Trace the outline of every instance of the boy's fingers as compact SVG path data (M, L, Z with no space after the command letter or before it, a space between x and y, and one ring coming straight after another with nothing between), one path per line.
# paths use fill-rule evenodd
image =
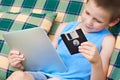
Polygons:
M19 55L20 58L24 58L24 55L22 54Z
M7 57L13 59L14 58L18 58L20 56L18 55L9 55L9 57Z
M93 46L93 43L89 42L85 42L81 43L81 46L91 46L89 47Z
M16 58L22 58L20 59L24 58L24 55L22 54L18 51L14 51L12 50L8 56L9 60L11 57L11 59Z
M85 46L79 46L78 48L81 50L81 49L88 50L89 50L93 47Z
M15 50L11 50L9 54L10 55L20 55L20 52Z
M16 55L18 54L14 54L10 55L7 57L12 59L15 58L22 58L20 59L24 58L24 55L22 54Z
M14 67L21 68L22 67L22 63L18 61L15 62L10 64Z
M90 56L91 55L90 52L91 54L90 50L84 49L80 49L78 50L82 53L80 54L89 55Z
M15 61L17 62L11 63L12 66L23 70L24 68L23 64L19 61Z
M26 59L24 58L9 58L9 62L12 63L16 62L17 61L22 62Z

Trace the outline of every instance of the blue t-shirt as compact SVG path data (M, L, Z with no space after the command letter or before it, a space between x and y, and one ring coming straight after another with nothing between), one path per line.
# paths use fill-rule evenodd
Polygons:
M68 70L68 71L61 73L57 72L53 73L43 73L51 77L58 77L62 79L63 80L88 80L90 79L91 71L91 64L83 55L79 53L77 54L71 55L64 43L61 37L59 37L58 42L57 52L60 56L66 66ZM97 46L99 53L101 49L101 45L103 40L106 35L110 34L110 33L107 29L103 29L103 30L98 32L87 34L85 34L86 37L88 41L93 43ZM74 30L75 30L76 26L81 23L78 22L72 22L68 24L63 30L61 34L63 33L70 32Z

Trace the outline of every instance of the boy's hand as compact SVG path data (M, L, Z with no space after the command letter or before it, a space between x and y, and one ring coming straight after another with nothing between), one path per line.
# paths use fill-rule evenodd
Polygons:
M93 64L97 63L98 61L99 63L100 57L97 47L92 43L90 42L84 42L81 44L82 45L78 47L79 51L80 53L81 51L81 54L85 57Z
M20 51L13 50L11 51L10 52L8 58L10 65L16 68L22 69L23 71L24 68L22 63L25 59L24 55L19 52Z

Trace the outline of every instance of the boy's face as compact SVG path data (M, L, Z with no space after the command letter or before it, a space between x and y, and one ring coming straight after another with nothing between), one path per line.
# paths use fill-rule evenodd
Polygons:
M85 32L87 33L96 32L101 30L108 26L110 22L110 15L107 11L100 7L96 6L95 2L93 1L95 0L89 0L89 2L87 3L85 8L82 14L82 21L83 27L82 27Z

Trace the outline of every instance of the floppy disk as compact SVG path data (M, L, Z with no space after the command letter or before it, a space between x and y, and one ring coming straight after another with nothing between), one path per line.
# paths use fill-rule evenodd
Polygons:
M78 50L78 46L83 42L87 41L87 40L84 34L81 29L79 29L68 33L62 34L61 35L62 38L64 42L71 54L71 55L74 54L78 53L79 51Z

